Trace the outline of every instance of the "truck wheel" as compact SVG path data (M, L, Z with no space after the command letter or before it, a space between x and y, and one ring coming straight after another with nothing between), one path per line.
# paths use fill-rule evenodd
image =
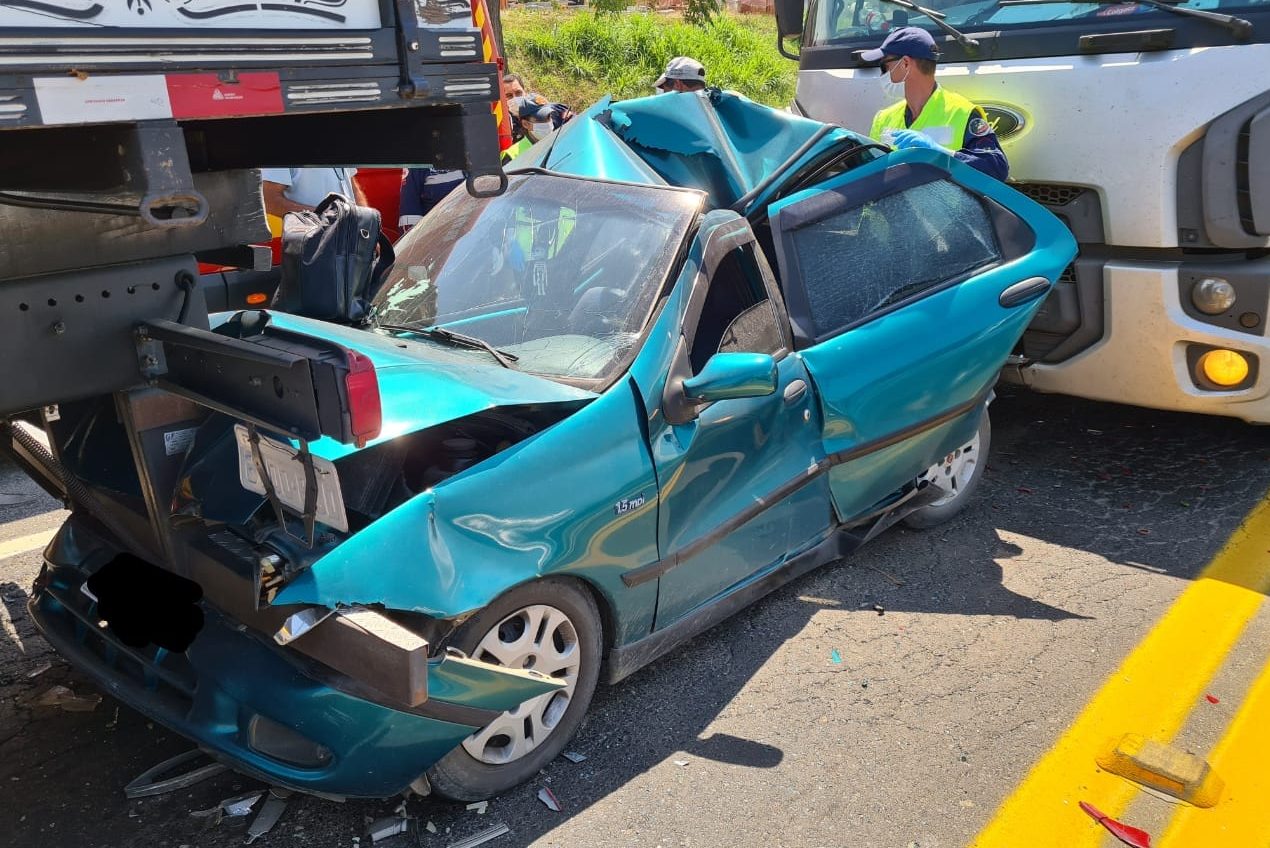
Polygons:
M498 795L533 777L562 751L579 727L598 682L602 645L602 629L595 601L585 589L566 579L550 578L514 588L465 621L448 643L474 659L508 667L532 669L567 682L566 688L534 698L505 713L467 739L428 770L427 777L435 793L456 801L478 801Z
M904 524L915 529L928 529L948 521L963 510L980 482L986 464L991 442L991 426L988 412L985 407L980 420L978 430L970 442L948 455L925 471L918 479L942 490L946 493L933 502L913 512L903 519Z

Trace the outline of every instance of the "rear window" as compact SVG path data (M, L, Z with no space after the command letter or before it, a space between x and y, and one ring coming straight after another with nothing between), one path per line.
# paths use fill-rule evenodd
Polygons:
M1002 259L990 216L978 198L947 180L926 183L855 206L793 231L792 245L800 266L815 336L821 338L841 330L891 306L967 276Z

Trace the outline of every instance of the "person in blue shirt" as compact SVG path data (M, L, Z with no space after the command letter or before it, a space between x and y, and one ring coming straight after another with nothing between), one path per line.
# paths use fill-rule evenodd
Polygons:
M861 53L861 60L881 63L883 89L898 101L878 111L869 135L897 149L920 147L941 151L1003 182L1008 174L1008 162L992 127L982 109L967 99L938 85L935 79L937 47L930 33L918 27L903 27L889 34L879 48Z
M438 170L428 167L408 169L401 188L398 225L403 234L419 222L422 218L454 189L464 184L466 178L463 170Z

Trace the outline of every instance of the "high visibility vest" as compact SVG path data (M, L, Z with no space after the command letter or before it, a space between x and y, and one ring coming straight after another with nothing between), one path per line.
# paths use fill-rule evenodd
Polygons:
M881 110L875 115L870 133L871 138L890 144L890 131L906 128L921 132L938 144L955 151L963 147L967 127L972 118L978 117L986 121L986 116L982 109L964 97L937 86L915 121L906 127L905 118L907 102L903 99L892 105Z
M502 158L504 163L508 162L532 146L534 142L526 136L525 136L502 153Z

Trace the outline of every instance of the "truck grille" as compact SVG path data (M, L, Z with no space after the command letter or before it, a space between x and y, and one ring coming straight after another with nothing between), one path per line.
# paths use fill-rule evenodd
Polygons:
M1241 225L1246 233L1259 236L1253 211L1250 158L1252 119L1243 124L1238 134L1236 142L1235 181L1236 197Z
M1015 183L1010 186L1038 203L1050 206L1061 206L1071 203L1087 190L1078 186L1041 183Z

